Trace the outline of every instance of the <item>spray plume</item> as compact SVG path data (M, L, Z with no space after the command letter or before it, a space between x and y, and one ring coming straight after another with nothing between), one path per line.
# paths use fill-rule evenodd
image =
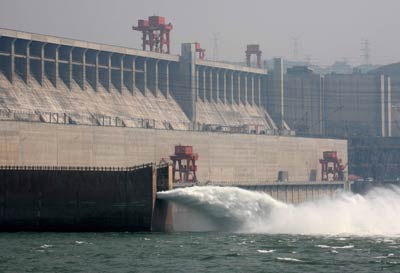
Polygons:
M295 205L285 204L274 199L266 193L249 191L232 187L222 187L208 186L206 187L193 187L177 189L167 192L158 193L158 198L171 201L200 212L213 221L220 230L248 233L293 234L312 234L335 235L342 234L363 235L386 235L391 236L400 234L400 189L396 187L386 188L376 188L364 196L343 192L338 194L333 198L327 198Z

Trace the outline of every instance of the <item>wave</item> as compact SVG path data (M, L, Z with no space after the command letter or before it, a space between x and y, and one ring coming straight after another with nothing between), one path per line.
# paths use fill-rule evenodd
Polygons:
M158 198L171 201L200 212L216 224L219 230L247 233L292 234L306 234L337 235L341 234L358 235L384 235L397 236L400 232L400 220L398 216L400 212L400 189L396 187L374 189L364 196L345 192L337 194L334 198L326 198L311 202L307 202L297 205L286 204L276 200L267 194L262 192L249 191L233 187L203 186L205 187L192 187L176 189L171 191L158 193Z

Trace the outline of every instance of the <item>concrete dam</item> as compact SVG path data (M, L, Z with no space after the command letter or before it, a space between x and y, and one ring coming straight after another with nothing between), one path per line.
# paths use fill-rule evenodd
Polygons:
M267 109L267 104L278 105L281 85L278 68L271 76L265 69L244 67L196 59L194 44L183 44L181 56L177 56L137 50L1 29L0 34L0 79L1 147L0 164L5 165L124 166L138 165L147 162L156 162L172 154L173 146L180 143L193 145L199 154L199 180L235 182L276 181L278 169L288 171L292 181L308 181L310 170L319 170L318 160L324 151L337 150L343 160L347 162L347 141L341 140L291 137L292 132L279 117L276 108Z
M182 48L182 56L177 56L97 44L6 30L0 31L1 40L0 51L2 101L0 109L16 112L34 113L39 112L43 113L42 118L54 121L50 114L58 115L58 122L91 125L122 125L128 127L147 126L159 129L187 130L194 127L216 125L230 127L246 125L259 126L260 130L273 130L277 128L262 106L261 90L265 90L266 79L267 75L265 70L212 62L195 60L193 44L185 44Z
M337 189L345 188L344 182L330 184L316 182L322 177L320 161L324 151L336 151L343 162L347 162L347 141L338 139L297 137L285 121L283 111L283 77L282 60L276 59L274 71L270 73L264 69L203 60L197 57L195 43L182 44L181 55L172 55L4 29L0 29L0 166L43 166L124 168L149 162L158 162L171 156L176 145L191 145L199 155L197 178L199 182L223 185L239 185L255 190L275 193L287 201L295 203L311 198L324 195L325 191L330 195ZM287 185L277 186L278 174L287 173ZM302 187L308 184L318 183L316 187ZM272 187L259 188L255 186L264 184ZM281 192L290 188L290 196Z

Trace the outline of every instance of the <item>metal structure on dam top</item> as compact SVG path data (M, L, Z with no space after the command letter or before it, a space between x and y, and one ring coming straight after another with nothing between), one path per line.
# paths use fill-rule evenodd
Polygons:
M172 161L173 171L173 176L172 181L174 182L183 183L181 182L196 183L197 181L197 175L196 177L197 167L196 162L199 156L193 152L193 147L189 146L177 145L175 148L175 154L169 157ZM179 174L179 178L176 177L177 172Z
M132 29L138 31L142 32L142 49L146 50L148 45L150 51L170 54L170 33L173 28L171 23L165 24L165 18L161 16L151 16L146 20L138 20L138 25L132 27ZM166 47L166 49L163 48Z

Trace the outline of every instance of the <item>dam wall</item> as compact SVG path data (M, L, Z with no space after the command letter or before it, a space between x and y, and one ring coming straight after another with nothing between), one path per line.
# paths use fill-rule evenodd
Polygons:
M371 180L372 179L377 182L391 182L400 181L400 137L394 137L386 138L380 137L354 137L349 139L348 144L349 162L349 173L365 179Z
M343 162L347 162L347 140L342 140L277 136L207 132L167 130L115 127L53 124L43 123L7 121L1 121L0 132L0 165L49 166L90 166L125 167L142 164L144 162L158 162L163 158L168 159L174 152L174 146L180 144L193 146L195 152L199 154L197 178L202 182L212 181L228 184L271 182L277 181L279 171L288 171L289 181L310 181L311 174L316 171L317 177L321 177L319 160L322 156L323 151L336 150Z
M195 72L193 76L195 82L193 87L196 99L195 108L195 120L201 124L233 126L247 125L258 126L262 129L266 130L271 129L278 129L261 103L265 97L267 85L267 74L266 70L252 68L201 60L187 58L190 62L195 63ZM182 56L192 56L193 48L189 45L183 45Z
M209 125L228 126L257 126L262 131L277 129L261 102L266 89L267 70L234 65L196 59L194 44L182 44L182 56L151 52L119 47L4 29L0 29L0 111L0 116L15 113L20 116L32 114L38 115L40 119L48 121L50 116L63 116L59 123L90 125L117 125L125 127L146 127L183 130L205 128Z
M118 122L122 125L132 127L140 126L144 121L150 126L160 128L172 127L178 129L187 129L189 121L178 104L171 96L169 88L176 77L168 71L174 71L178 60L177 56L153 53L131 49L103 45L42 35L35 35L27 33L0 29L0 92L1 96L0 109L14 112L41 113L42 119L48 119L47 113L62 114L67 116L67 120L62 123L85 124L95 124L110 125Z
M349 191L351 190L349 182L334 182L320 182L298 183L280 183L257 185L239 185L238 187L249 190L253 191L257 191L264 192L268 194L273 198L282 202L292 204L297 204L306 202L313 201L324 198L334 197L338 192L343 191Z

